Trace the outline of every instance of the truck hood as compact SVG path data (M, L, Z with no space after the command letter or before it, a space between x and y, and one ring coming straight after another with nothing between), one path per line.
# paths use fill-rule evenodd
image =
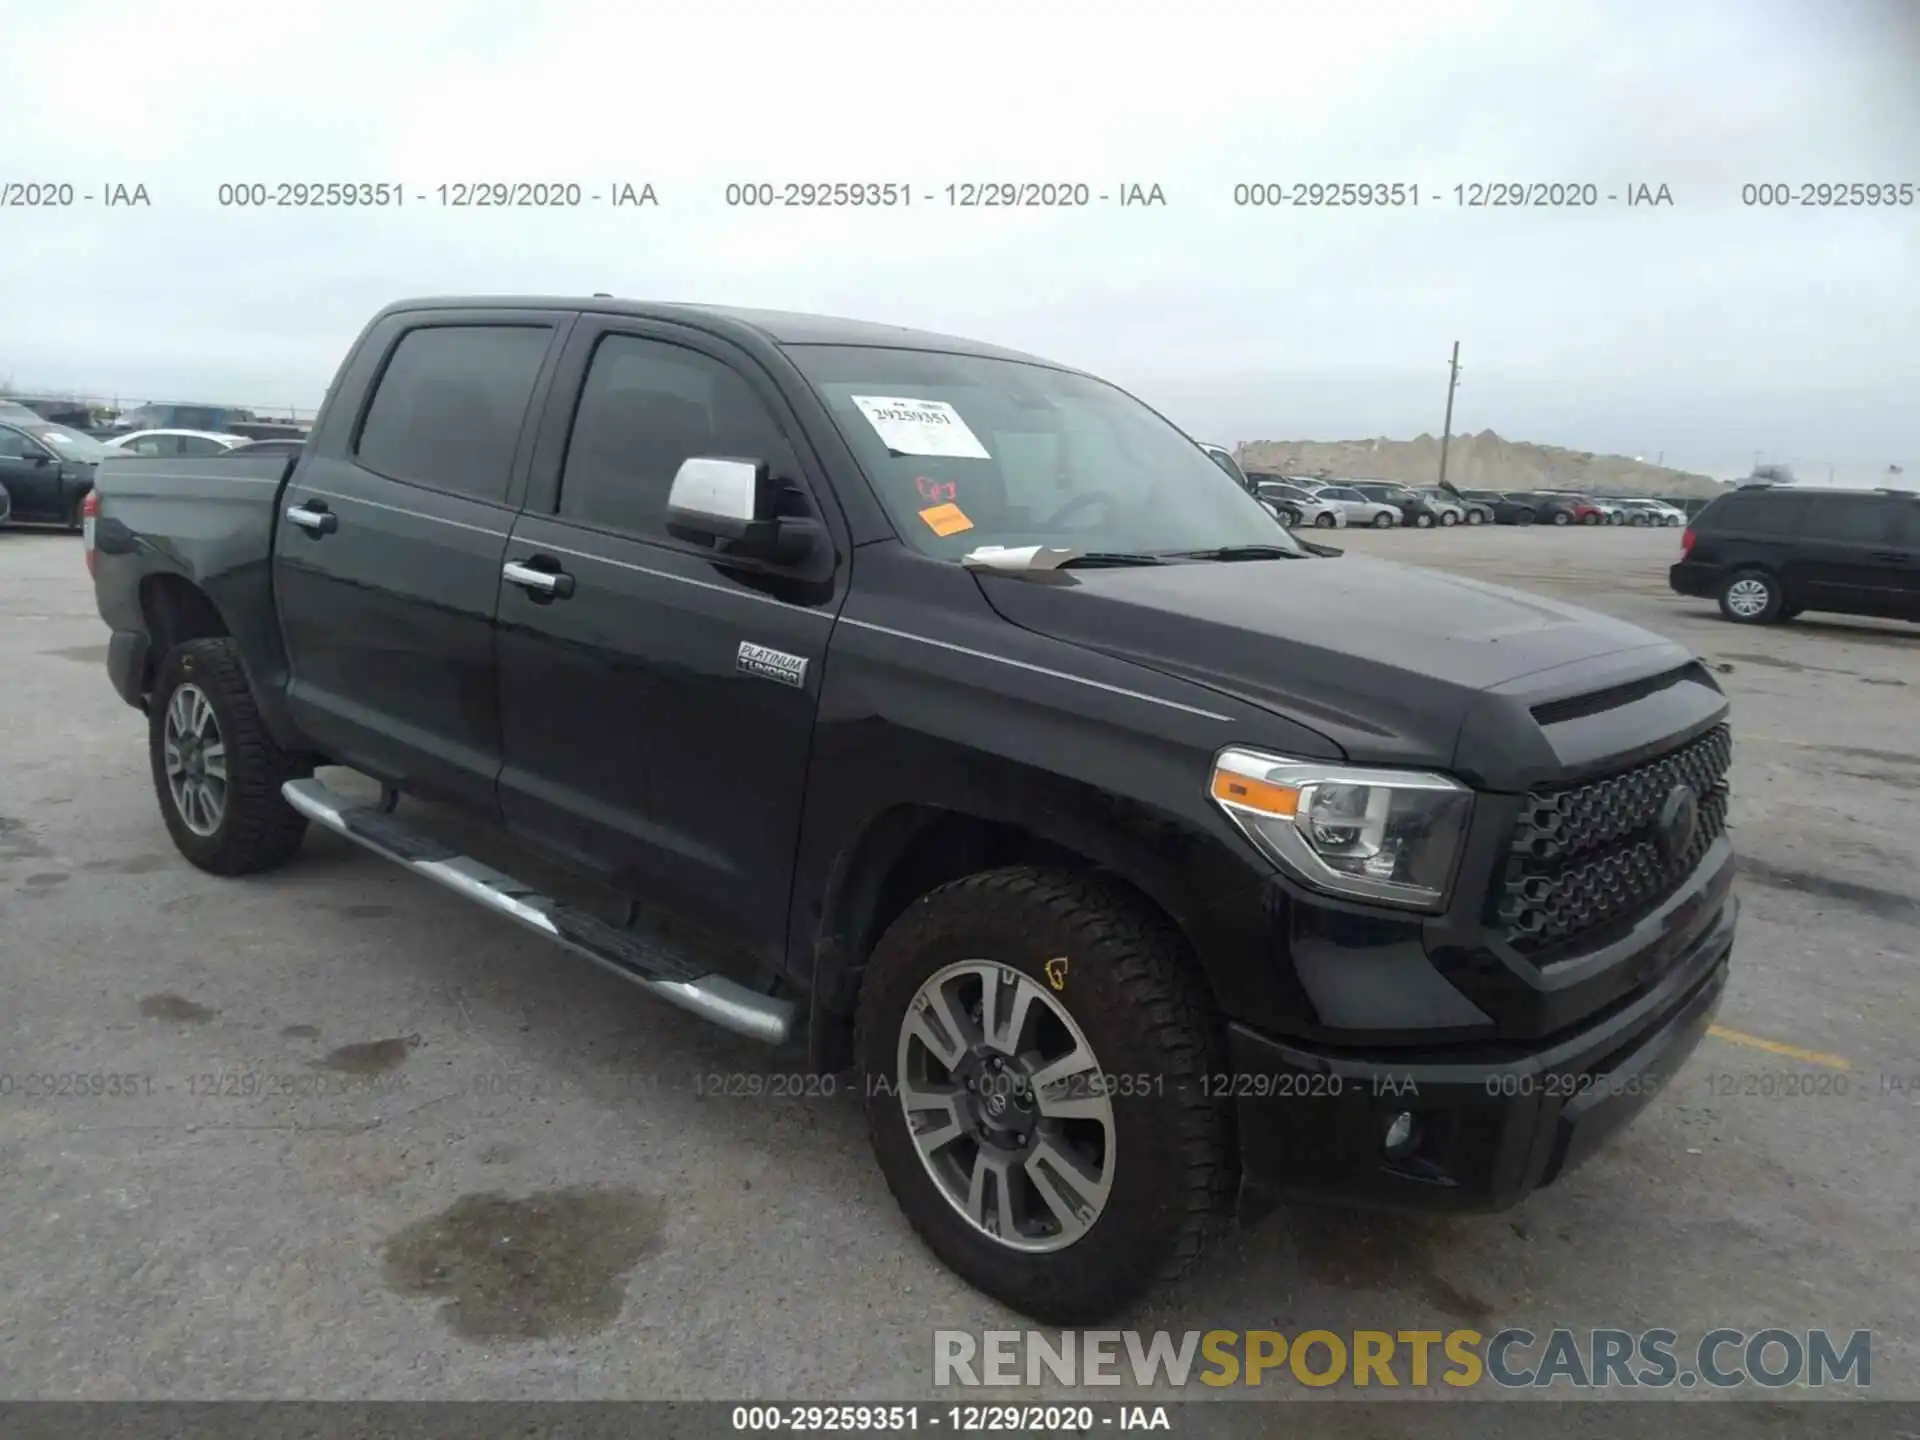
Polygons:
M1192 563L1067 571L1071 584L1040 584L1010 576L980 576L986 599L1004 619L1031 631L1108 654L1240 699L1322 734L1360 763L1463 765L1490 778L1502 768L1495 756L1458 757L1462 728L1477 705L1497 702L1531 725L1527 707L1612 687L1684 665L1692 658L1685 648L1634 625L1546 598L1423 568L1347 555L1336 558Z

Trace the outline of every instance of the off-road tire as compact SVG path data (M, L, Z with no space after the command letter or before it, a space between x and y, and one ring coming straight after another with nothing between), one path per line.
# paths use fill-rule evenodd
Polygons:
M1226 1217L1238 1178L1231 1106L1208 1088L1224 1061L1223 1030L1177 932L1124 887L1101 877L1071 871L1018 866L986 871L949 883L916 900L886 931L870 956L858 1007L855 1042L871 1142L887 1184L912 1227L939 1259L976 1288L1044 1324L1075 1325L1104 1319L1191 1269ZM1104 1074L1158 1077L1155 1094L1113 1093L1114 1175L1106 1206L1080 1241L1046 1253L1024 1253L999 1243L960 1216L931 1178L911 1137L897 1088L899 1040L909 1007L923 981L957 960L986 959L1014 967L1047 984L1047 963L1065 956L1064 982L1054 994L1084 1033Z
M281 749L265 727L246 677L236 642L228 637L184 641L164 656L149 704L149 744L152 775L163 818L179 852L196 867L217 875L236 876L267 871L283 866L300 848L309 821L285 801L280 790L285 781L312 774L312 758L295 756ZM211 705L225 750L227 769L226 799L220 821L211 835L196 834L182 818L167 781L164 738L167 708L177 688L189 682L199 687Z

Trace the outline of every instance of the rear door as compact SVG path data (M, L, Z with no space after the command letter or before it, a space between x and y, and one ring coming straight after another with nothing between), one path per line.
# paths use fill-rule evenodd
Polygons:
M844 527L795 418L769 378L748 355L702 333L658 322L583 316L568 344L542 430L530 491L505 558L515 565L566 577L555 595L509 582L501 596L498 637L500 698L505 762L499 784L503 817L512 828L774 967L784 961L787 909L811 736L827 644L846 587ZM683 459L704 453L762 460L792 485L790 504L825 521L834 541L798 568L716 561L711 551L670 537L663 526L669 486Z
M492 632L504 553L533 441L531 414L571 317L558 311L422 311L395 313L367 336L336 386L337 396L283 493L274 544L274 589L291 672L287 697L297 721L332 758L407 789L492 816L501 751Z
M1897 615L1903 612L1907 555L1904 548L1901 506L1897 497L1884 494L1811 495L1803 531L1796 547L1807 578L1806 592L1810 608L1869 615Z

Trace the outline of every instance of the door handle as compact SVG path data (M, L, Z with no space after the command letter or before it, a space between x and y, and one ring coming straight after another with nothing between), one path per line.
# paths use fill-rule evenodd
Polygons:
M338 530L338 517L327 509L323 502L310 500L301 505L288 507L284 513L286 520L315 536L330 534Z
M560 571L537 568L525 562L509 561L503 567L502 573L505 580L524 589L534 596L545 598L569 598L574 592L574 581L572 576Z

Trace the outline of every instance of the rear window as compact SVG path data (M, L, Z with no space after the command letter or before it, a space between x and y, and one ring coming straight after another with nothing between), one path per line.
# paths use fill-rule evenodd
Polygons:
M547 326L443 325L408 330L392 353L370 403L355 452L360 464L382 476L492 503L505 501L514 453L551 332Z
M1723 532L1757 536L1792 536L1800 533L1805 525L1810 499L1805 494L1771 493L1744 493L1720 497L1703 509L1693 523L1696 530Z

